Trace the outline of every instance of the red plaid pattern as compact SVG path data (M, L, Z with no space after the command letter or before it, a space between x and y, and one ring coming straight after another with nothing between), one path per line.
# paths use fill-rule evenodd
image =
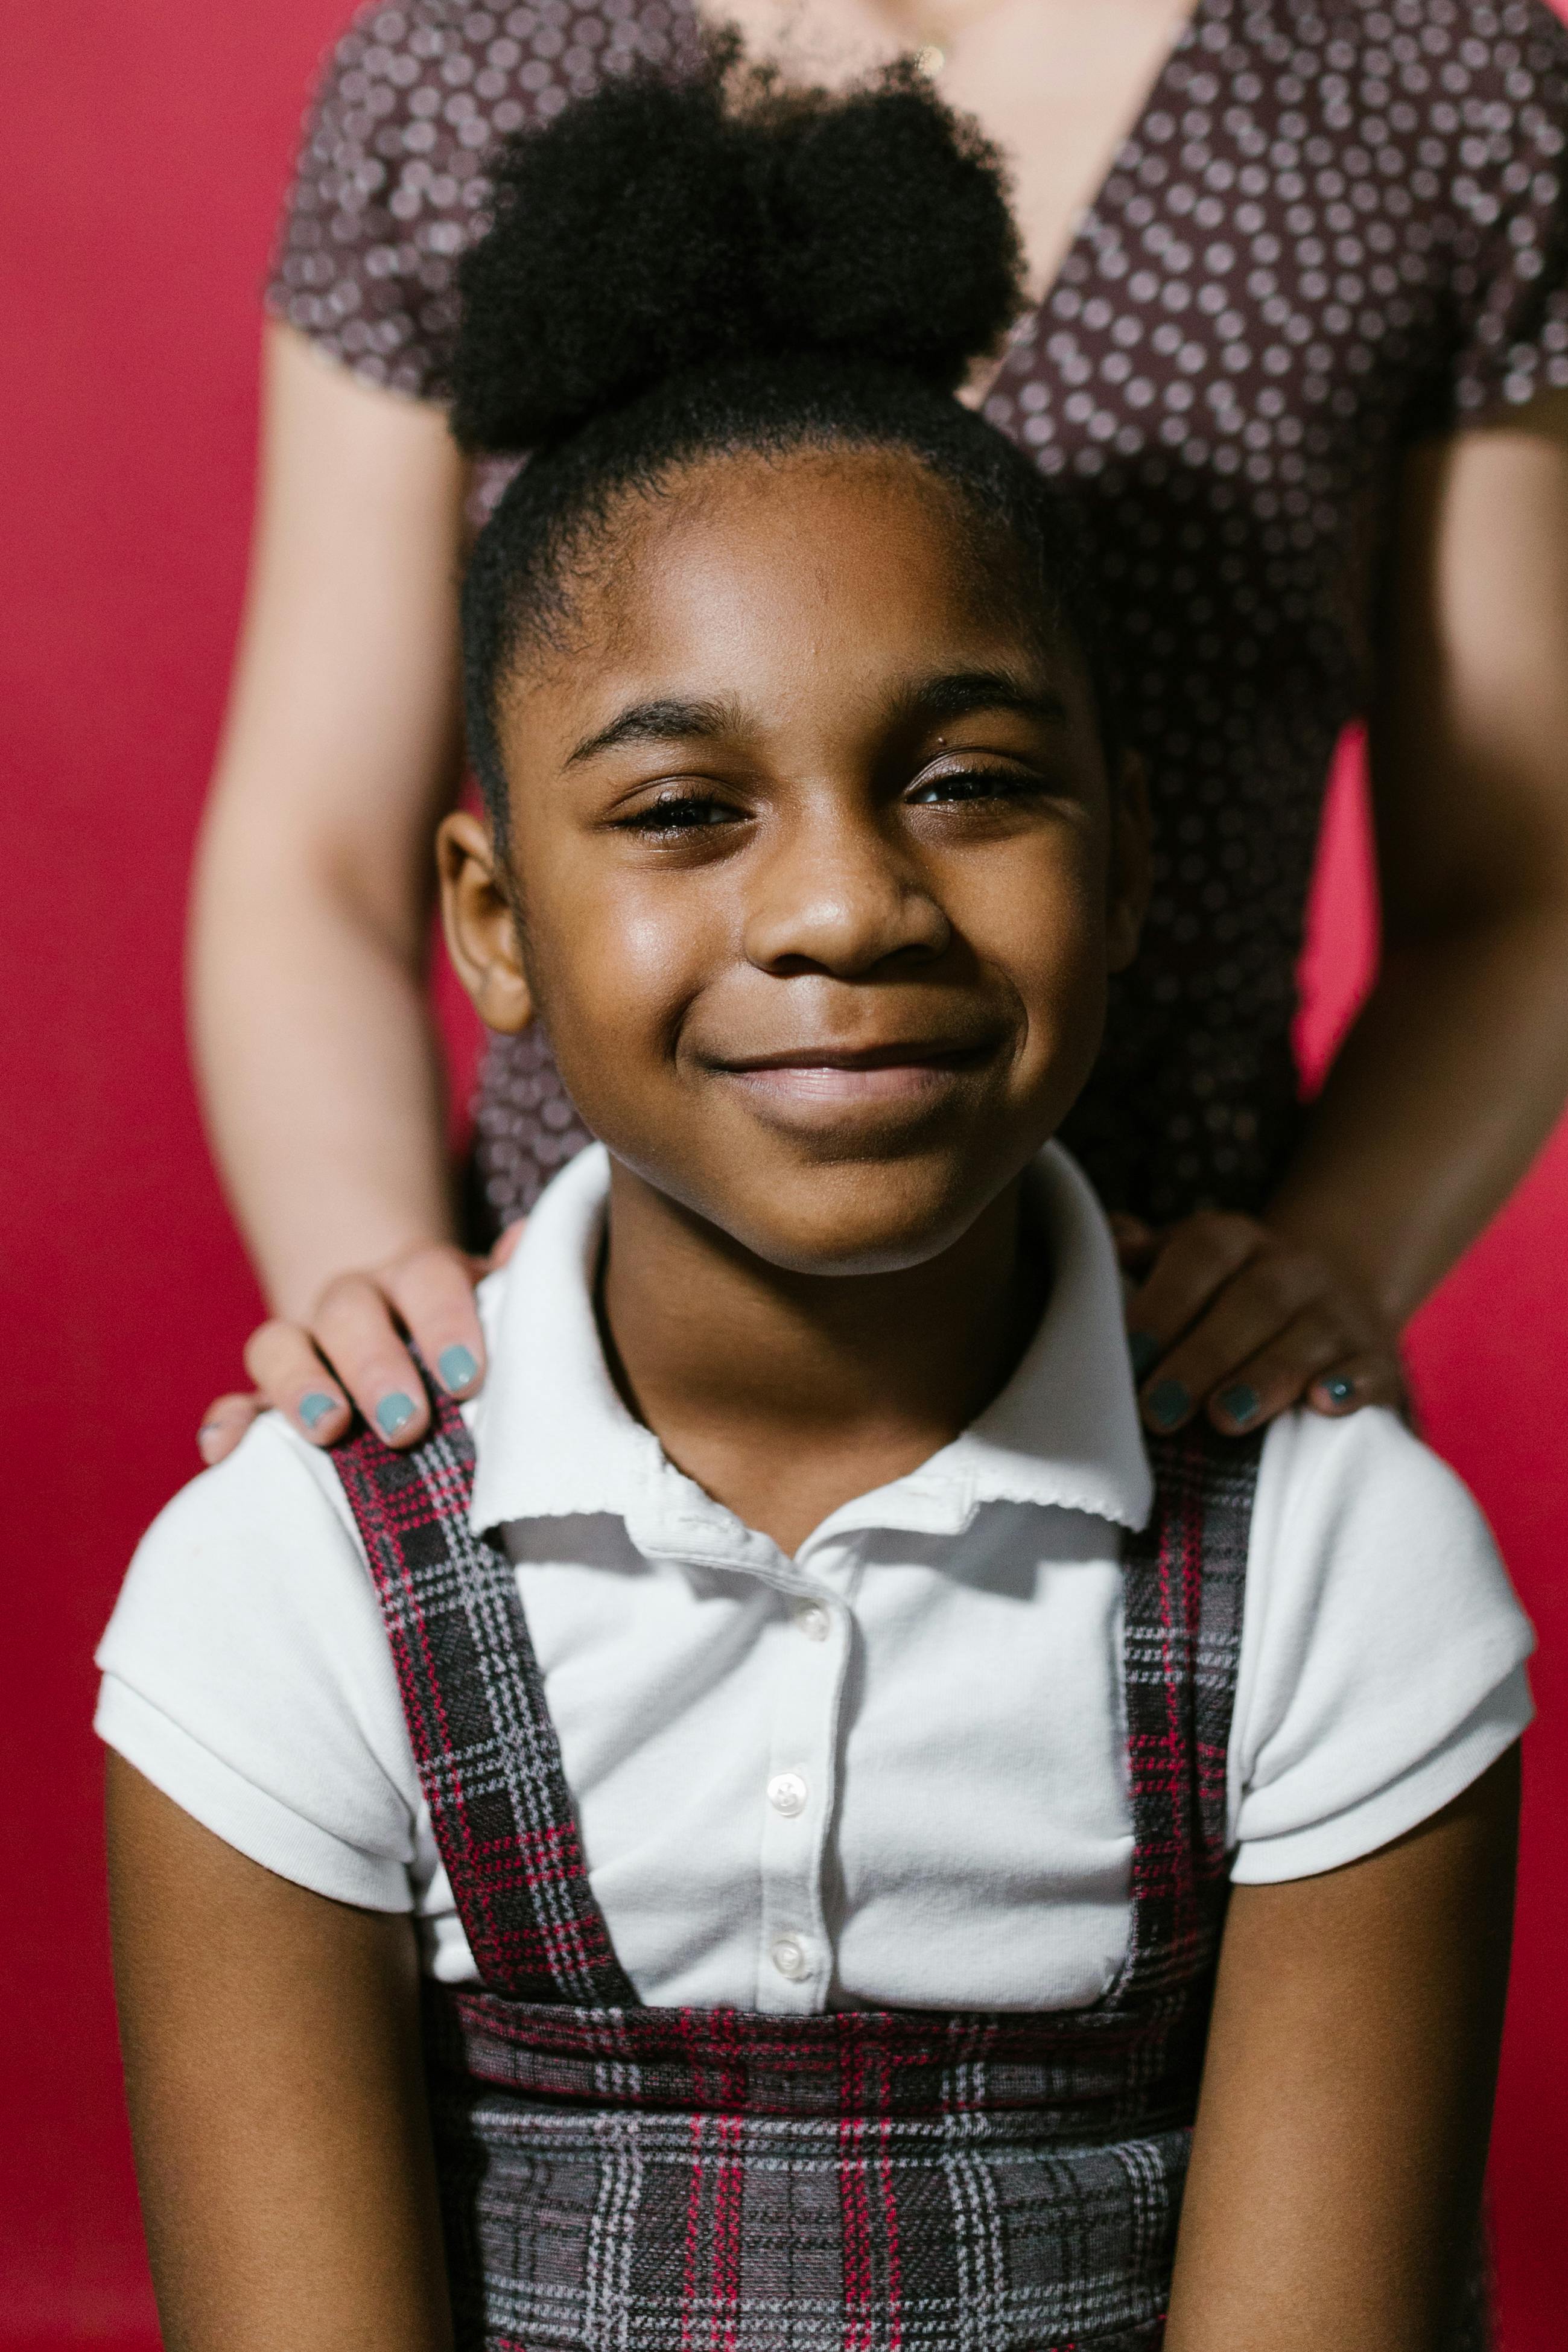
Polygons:
M435 1395L433 1434L403 1456L365 1433L335 1455L382 1601L423 1786L482 1987L427 1990L427 2053L459 2343L500 2352L1145 2352L1160 2341L1225 1897L1225 1770L1259 1441L1220 1441L1206 1430L1155 1446L1156 1509L1125 1553L1124 1678L1134 1853L1128 1957L1112 1990L1086 2010L1026 2014L842 2011L808 2019L644 2007L623 1975L586 1878L570 1792L509 1562L467 1527L473 1449L455 1407Z
M473 1480L473 1446L455 1406L440 1395L430 1436L405 1454L392 1454L367 1431L337 1449L334 1459L369 1559L393 1655L417 1769L473 1954L483 1980L520 1999L614 2004L637 1999L613 1954L601 1914L589 1891L574 1811L513 1572L503 1553L470 1534L466 1515Z

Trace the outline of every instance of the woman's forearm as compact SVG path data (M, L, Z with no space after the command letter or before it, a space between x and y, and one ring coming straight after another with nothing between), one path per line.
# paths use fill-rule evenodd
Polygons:
M1328 1078L1304 1146L1268 1220L1338 1264L1393 1323L1404 1321L1500 1207L1552 1126L1568 1091L1568 395L1551 395L1514 416L1413 451L1402 473L1368 748L1385 934L1383 972Z
M1557 1120L1568 1090L1568 892L1544 891L1540 898L1420 941L1393 946L1316 1103L1305 1141L1267 1216L1270 1226L1329 1257L1396 1326L1408 1318L1503 1203Z
M286 1314L308 1317L327 1280L450 1231L439 1063L425 993L436 823L455 792L461 762L456 608L467 472L439 409L366 386L319 356L292 329L267 329L261 485L251 582L225 735L196 866L190 990L193 1042L214 1144L237 1214L272 1302Z
M232 1204L271 1304L282 1315L307 1318L329 1279L349 1268L374 1265L422 1241L448 1238L453 1229L441 1071L421 957L384 933L348 888L284 859L240 888L224 845L209 858L198 893L192 964L193 1034L210 1132Z

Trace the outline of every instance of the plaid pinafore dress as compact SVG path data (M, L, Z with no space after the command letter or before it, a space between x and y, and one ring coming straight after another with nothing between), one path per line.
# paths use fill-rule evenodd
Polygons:
M468 1528L472 1444L455 1407L434 1396L433 1434L402 1456L365 1434L334 1454L380 1596L422 1785L481 1985L427 1989L427 2062L457 2343L499 2352L1145 2352L1161 2338L1225 1898L1226 1766L1259 1441L1221 1441L1206 1433L1153 1445L1157 1496L1150 1527L1125 1549L1124 1682L1134 1853L1129 1951L1112 1989L1088 2009L1028 2013L836 2011L810 2018L644 2006L622 1969L588 1882L570 1791L511 1564Z

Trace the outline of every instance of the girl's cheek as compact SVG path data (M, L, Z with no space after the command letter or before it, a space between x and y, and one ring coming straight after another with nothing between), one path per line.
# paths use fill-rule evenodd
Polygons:
M1099 861L1089 855L1021 860L1009 870L984 877L959 920L968 938L988 960L1010 973L1024 1000L1043 1005L1076 996L1089 974L1103 971L1106 948L1106 912L1103 873Z
M632 901L620 906L612 940L604 944L614 957L625 988L653 1000L668 992L674 977L700 957L706 928L698 911L684 905L663 904L651 907Z
M541 957L543 1014L565 1076L568 1059L588 1073L596 1090L605 1084L630 1086L654 1076L667 1058L670 1033L712 974L711 942L695 911L616 894L584 906L557 931Z
M1107 1004L1107 935L1104 908L1087 883L1037 904L1035 937L1020 949L1013 981L1026 1009L1032 1045L1041 1062L1070 1075L1075 1087L1082 1084L1098 1053Z

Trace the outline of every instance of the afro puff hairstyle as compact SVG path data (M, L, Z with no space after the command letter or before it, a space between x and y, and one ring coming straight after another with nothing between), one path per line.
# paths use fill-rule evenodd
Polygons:
M491 176L491 226L459 265L462 323L451 383L453 432L469 452L527 457L476 543L464 588L463 631L470 749L499 843L507 841L507 790L495 729L500 686L527 646L559 643L580 586L629 496L655 494L680 469L717 455L780 455L805 447L890 450L910 455L949 489L969 541L993 557L999 548L1043 627L1064 627L1082 646L1106 719L1098 634L1068 511L1020 451L954 396L976 359L997 349L1023 303L1023 258L997 154L976 127L949 111L912 61L900 62L845 93L795 90L743 60L737 34L706 38L692 69L676 73L640 65L501 147Z

